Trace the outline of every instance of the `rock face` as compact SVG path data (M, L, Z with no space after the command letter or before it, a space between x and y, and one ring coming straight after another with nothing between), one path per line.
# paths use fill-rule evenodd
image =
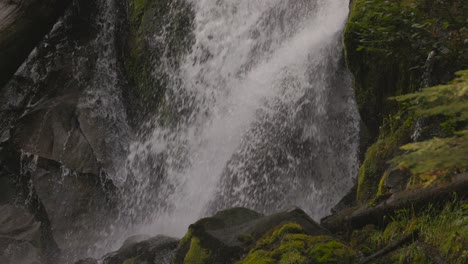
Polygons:
M122 88L118 67L117 31L121 29L117 17L126 17L122 7L110 1L77 1L67 9L64 15L55 25L52 30L35 49L14 76L0 92L0 132L5 151L0 155L1 165L0 171L16 185L12 193L21 193L22 202L31 200L40 205L41 211L33 207L29 210L42 225L47 226L52 234L49 238L60 246L64 260L71 260L87 251L108 224L107 219L111 222L114 208L112 201L114 186L118 181L116 172L124 163L129 136L125 110L120 96ZM106 19L110 23L103 23L100 19Z
M71 1L65 0L1 0L0 5L0 92L5 84L24 61L32 50L38 43L50 30L60 15L62 15L65 8Z
M0 157L2 157L0 164L0 235L0 259L2 263L54 263L59 253L58 247L54 240L49 220L46 212L34 189L30 184L30 179L20 176L18 172L22 166L18 161L20 158L7 141L0 144Z
M25 205L25 212L32 215L52 244L57 243L62 251L63 259L69 261L88 252L100 234L99 230L105 230L115 218L115 188L125 180L118 171L124 166L131 134L130 123L137 128L149 113L159 110L168 78L163 71L162 60L175 67L178 59L190 46L193 14L190 5L183 1L128 1L124 0L76 1L39 1L0 1L0 124L0 201L8 205L30 202L35 205ZM152 41L155 35L165 36L159 41Z
M193 27L194 14L190 2L183 0L164 0L160 1L148 0L129 0L129 24L127 37L124 44L127 48L123 50L125 72L128 79L130 89L125 90L125 96L128 101L128 110L130 123L136 128L152 114L159 111L165 120L158 120L167 124L178 117L171 114L173 109L167 109L164 96L168 85L177 85L176 80L171 79L169 69L176 69L180 61L190 50L194 42Z
M7 264L22 263L26 264L41 263L46 263L48 259L47 253L44 248L41 248L41 243L45 243L44 238L41 233L41 223L35 220L33 215L30 214L26 209L14 206L10 204L0 205L0 262Z

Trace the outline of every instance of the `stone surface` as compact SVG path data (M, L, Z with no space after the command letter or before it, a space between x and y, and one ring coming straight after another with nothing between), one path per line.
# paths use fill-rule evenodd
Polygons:
M26 209L14 206L10 204L0 205L0 262L6 264L47 264L47 259L46 252L40 246L43 242L43 238L40 227L41 223L35 220L33 215L30 214Z
M31 51L50 30L61 14L63 14L65 7L72 1L68 0L0 0L0 92L2 88L28 56Z
M189 231L181 241L177 250L174 261L176 264L181 263L233 263L242 258L259 239L279 226L286 224L296 224L302 227L305 234L313 236L326 235L330 233L321 227L301 210L297 209L268 216L264 216L254 211L243 208L235 208L222 211L209 218L202 219L189 227Z
M170 264L178 244L178 240L164 236L156 236L156 237L140 242L132 243L128 243L120 248L119 250L104 257L102 264L119 264L123 263L127 264L142 264L147 263Z
M115 169L124 164L129 133L126 125L125 108L120 100L121 80L117 65L117 49L114 44L118 23L117 16L124 17L119 5L108 7L109 1L93 1L81 0L68 7L64 15L34 50L13 77L0 91L0 138L5 151L0 151L0 182L13 182L14 188L0 187L5 190L5 199L21 197L18 203L33 201L29 211L38 219L42 219L53 235L47 239L56 240L68 262L88 251L102 231L109 226L106 220L113 221L113 189L118 180L109 176L117 174ZM111 23L102 23L102 17Z

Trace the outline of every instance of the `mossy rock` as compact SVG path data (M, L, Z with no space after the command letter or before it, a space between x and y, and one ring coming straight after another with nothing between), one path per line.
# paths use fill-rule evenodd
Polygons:
M391 98L399 103L401 109L396 113L385 120L376 143L369 148L359 172L357 199L361 204L378 199L396 191L390 190L397 184L397 191L405 189L442 183L450 180L452 176L468 171L468 164L465 157L468 152L468 70L456 73L460 76L448 84L423 89L422 91Z
M387 97L414 92L421 88L447 82L452 78L454 72L468 67L468 31L466 27L466 17L468 13L468 6L465 1L453 0L432 1L428 0L353 0L350 15L345 31L345 40L346 60L349 68L355 77L355 91L359 110L363 120L370 132L372 138L376 138L384 118L390 114L395 114L399 107L387 100Z
M254 247L267 241L264 235L274 233L278 226L285 226L277 233L292 232L296 229L304 235L313 236L328 236L329 232L321 227L311 219L302 210L297 209L268 216L264 216L254 211L242 208L235 208L219 212L212 217L202 219L189 227L189 230L180 242L175 255L174 263L194 264L197 263L234 263L238 261ZM292 257L292 253L288 253Z
M181 240L177 249L174 262L187 264L210 263L231 263L240 257L243 251L242 241L236 239L241 225L257 219L264 216L254 211L243 208L234 208L228 210L222 211L211 217L202 219L191 225L187 233Z
M275 263L282 264L323 263L353 263L353 260L356 259L356 252L348 246L327 235L317 236L307 235L299 224L288 223L279 226L272 230L258 241L246 256L235 264L256 264L260 263L271 264Z

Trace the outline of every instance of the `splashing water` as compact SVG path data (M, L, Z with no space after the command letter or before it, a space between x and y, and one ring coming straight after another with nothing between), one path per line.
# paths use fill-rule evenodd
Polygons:
M170 70L173 81L166 94L166 100L176 111L177 119L172 126L156 126L149 136L132 145L125 172L128 182L132 181L125 193L122 214L130 218L133 226L128 226L128 233L155 233L181 237L189 225L201 217L218 210L236 206L244 206L267 213L298 205L316 218L324 216L350 187L357 169L356 161L358 122L349 73L343 67L341 36L348 12L348 0L223 0L199 0L192 3L195 14L194 28L195 42L191 52L176 70Z

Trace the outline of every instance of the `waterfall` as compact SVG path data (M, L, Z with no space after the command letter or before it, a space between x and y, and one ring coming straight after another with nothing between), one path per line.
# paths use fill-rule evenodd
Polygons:
M155 116L150 131L146 131L145 136L132 144L124 173L128 183L123 193L122 218L130 219L127 233L141 233L164 234L179 237L185 233L189 224L215 211L236 206L245 206L265 213L300 206L317 219L328 213L331 208L351 186L357 171L356 157L357 153L358 117L353 95L350 75L345 69L342 56L342 33L348 13L348 0L193 0L192 5L195 13L194 28L195 41L190 53L180 63L176 69L168 68L168 75L172 78L164 100L177 117L170 126L158 123L164 113Z

